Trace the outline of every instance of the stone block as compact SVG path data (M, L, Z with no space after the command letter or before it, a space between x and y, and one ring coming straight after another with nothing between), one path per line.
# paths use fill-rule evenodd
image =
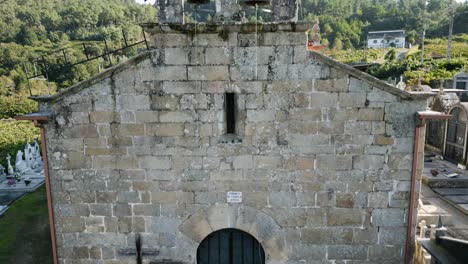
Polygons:
M303 45L305 44L307 40L306 35L302 32L282 32L282 34L279 34L275 32L268 32L263 34L263 42L264 43L260 42L260 45L271 46L282 46L299 45Z
M121 169L136 169L138 164L137 165L137 161L134 157L120 156L94 156L93 159L93 168L102 169L102 168Z
M105 204L100 203L96 204L91 204L89 205L90 209L90 214L94 216L112 216L112 205L110 204Z
M189 47L188 50L189 50L188 54L189 60L189 64L192 65L198 65L205 64L205 48L203 47Z
M270 122L275 120L275 111L273 110L247 110L247 122Z
M90 112L89 115L89 119L91 123L105 123L120 122L120 116L117 112L111 111L99 111L95 112Z
M210 81L223 80L228 80L230 79L229 75L229 71L227 66L189 66L188 69L188 76L189 80L202 80L206 81L206 80Z
M290 260L325 260L326 258L327 250L327 246L325 245L321 245L301 244L294 244L290 246L290 252L289 256Z
M213 33L205 33L201 34L196 34L193 36L192 45L195 46L217 47L224 47L228 46L228 41L227 39L223 39L220 35L221 34Z
M166 81L168 82L163 82L163 91L168 94L182 94L199 93L201 89L201 83L197 81L182 82L176 81Z
M406 237L406 227L380 227L379 230L378 234L379 240L379 245L402 245L405 243Z
M384 135L375 135L374 138L374 144L377 145L392 145L394 144L394 140L393 137Z
M395 102L397 101L397 97L396 96L389 93L380 89L374 87L368 94L368 100L372 102Z
M344 245L352 243L353 235L353 228L304 228L301 232L302 241L308 244L315 244L334 245L338 245L342 244Z
M346 78L341 78L339 79L323 79L325 80L319 79L315 80L315 85L314 87L316 91L327 92L344 92L348 91L348 79Z
M328 259L333 260L367 260L368 248L367 246L355 245L330 245L326 248L328 248Z
M336 196L336 207L339 208L353 208L355 205L355 195L352 193L337 193Z
M260 169L273 169L281 167L282 163L282 159L280 156L276 157L268 156L254 156L254 164L255 168Z
M322 114L320 109L316 108L317 109L291 109L289 112L289 119L291 120L295 120L310 121L308 122L315 121L320 121L322 117Z
M169 122L174 123L193 122L196 118L195 113L192 111L173 111L167 112L163 111L165 112L160 112L159 115L160 122Z
M98 191L100 192L96 192L96 199L97 203L113 203L117 201L117 196L116 192L106 192Z
M78 216L71 216L67 217L56 217L57 221L58 231L64 233L70 233L83 232L85 229L84 219Z
M368 207L375 208L384 208L388 207L389 203L389 194L386 192L370 192L368 198Z
M316 193L314 192L296 192L297 205L301 207L314 207L316 203L315 199Z
M179 97L172 95L163 96L161 95L151 95L151 110L176 110L178 106L179 102ZM140 114L140 119L144 119L148 118L148 115L143 118L142 118Z
M291 207L295 206L297 202L296 199L294 192L271 192L269 198L269 202L271 206L276 207Z
M353 231L353 244L368 245L373 245L377 244L378 238L378 228L372 228L368 227L370 228L354 228Z
M149 136L183 136L184 134L184 124L182 123L169 123L159 124L155 123L157 124L146 124L146 135Z
M189 63L188 54L185 48L168 48L164 49L164 63L167 65L184 65Z
M363 121L346 121L345 124L344 130L345 134L352 135L370 135L372 130L372 124L371 122Z
M287 140L291 145L296 146L321 145L328 145L330 142L330 136L326 135L308 135L292 134L288 136L291 137Z
M338 98L336 93L311 93L310 96L310 106L314 108L327 107L336 107L337 105L337 100Z
M166 156L144 156L139 159L139 163L141 168L148 169L164 170L168 170L171 169L171 158Z
M336 169L336 156L334 155L317 155L316 164L316 168L320 170L332 170Z
M350 209L338 208L336 209L329 209L327 213L327 224L330 226L361 226L364 222L365 218L365 214L359 209Z
M372 222L373 226L394 227L404 226L406 221L406 216L405 211L404 209L394 208L383 208L381 209L377 209L373 210L372 215Z
M135 114L135 119L137 123L149 123L158 122L159 120L159 116L157 111L136 111ZM171 97L170 97L168 98L173 98ZM164 102L163 104L165 104ZM161 110L163 110L162 108Z
M340 92L338 99L340 108L341 107L365 107L366 105L367 98L366 93L356 92L350 92L346 93Z
M133 215L150 216L159 216L160 214L160 206L157 204L134 204L133 207Z
M299 108L308 108L310 105L311 98L311 94L309 93L295 93L294 96L294 106L298 107Z
M113 209L113 216L121 217L124 216L130 216L132 215L131 211L131 207L129 204L121 203L115 203Z
M252 169L253 167L253 157L250 155L244 155L240 156L235 156L233 160L233 168L237 170L238 169Z
M382 108L360 108L358 111L358 121L382 121L384 117L384 109Z
M122 124L114 123L116 124L111 124L110 129L111 127L111 134L115 136L140 136L144 135L144 125L142 124Z
M126 95L120 95L117 97L117 101L107 107L111 108L113 106L111 105L116 105L118 111L125 111L134 110L132 111L141 110L149 110L150 108L150 101L148 96L146 95L134 95L130 96Z
M372 86L368 83L364 81L362 81L356 78L352 77L350 77L349 80L349 91L354 92L369 92L372 90Z
M154 72L152 78L155 80L160 81L158 80L165 81L174 81L187 80L187 70L186 66L157 66L152 69Z
M374 260L392 260L396 262L401 261L403 261L403 257L402 252L403 254L402 245L401 247L397 246L387 246L373 245L369 247L369 259Z
M140 196L138 192L134 191L122 191L117 194L117 198L118 202L123 203L137 203L141 202Z
M384 155L361 155L357 156L353 156L353 169L360 169L364 170L373 169L382 169L384 165L385 157Z
M63 137L67 139L72 138L98 138L99 136L97 130L97 126L92 124L78 124L73 126L73 128L64 128L63 133Z
M214 48L206 48L205 54L205 58L206 64L210 65L222 65L229 64L231 63L232 51L231 49L224 47L218 47Z

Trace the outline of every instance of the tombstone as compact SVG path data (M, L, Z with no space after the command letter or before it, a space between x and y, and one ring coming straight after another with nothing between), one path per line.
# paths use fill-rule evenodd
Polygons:
M22 173L23 173L30 169L29 168L26 163L24 159L23 161L23 152L20 150L18 150L16 157L15 165L16 169L16 171Z
M406 85L404 81L403 82L403 78L404 77L400 76L400 80L398 84L395 86L401 90L405 90L406 89Z
M0 183L6 180L6 176L5 171L4 173L5 168L0 164Z
M8 167L8 175L12 175L14 174L14 170L12 166L11 165L11 157L8 153L7 157Z
M32 148L33 146L34 152L34 158L40 157L40 150L38 142L35 139L33 142Z
M26 165L28 168L32 168L34 161L33 152L34 148L27 142L25 146L25 150L24 150Z
M43 161L40 153L40 149L39 145L35 139L33 142L33 150L34 148L33 157L34 161L33 162L34 171L37 172L41 172L43 168Z

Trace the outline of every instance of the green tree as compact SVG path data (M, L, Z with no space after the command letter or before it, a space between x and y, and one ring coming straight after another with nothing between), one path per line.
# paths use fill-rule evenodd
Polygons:
M24 45L31 45L36 41L38 40L37 36L35 32L26 26L24 25L22 26L21 26L20 30L16 36L16 41L21 44Z

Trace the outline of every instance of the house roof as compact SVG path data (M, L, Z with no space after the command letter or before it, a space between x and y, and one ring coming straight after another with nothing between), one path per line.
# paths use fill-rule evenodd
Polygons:
M390 30L388 31L372 31L368 33L368 38L371 39L378 39L395 38L399 37L400 38L404 38L405 36L405 31L403 30Z

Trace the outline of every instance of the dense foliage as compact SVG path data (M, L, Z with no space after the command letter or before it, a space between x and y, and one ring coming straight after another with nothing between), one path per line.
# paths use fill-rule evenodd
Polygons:
M129 42L142 37L142 31L138 24L142 22L156 21L156 10L153 6L137 4L130 0L1 0L0 8L0 96L28 90L25 71L27 71L29 76L36 74L44 74L46 64L48 72L47 76L50 81L57 84L58 88L65 87L77 82L88 78L111 64L136 54L136 47L119 54L72 67L73 63L86 59L85 53L89 56L101 55L106 49L103 40L107 40L107 48L111 50L122 46L123 42L122 32L124 32ZM64 59L62 52L50 53L64 48L68 60ZM39 56L46 54L44 61ZM30 63L32 58L36 58L35 63ZM43 80L41 86L47 86Z
M53 91L86 79L109 66L136 54L137 48L130 49L115 55L72 67L72 63L84 60L88 56L101 55L106 49L103 40L107 40L107 48L112 49L122 46L122 32L126 33L128 40L141 38L140 22L153 22L157 20L156 7L149 5L140 5L131 0L0 0L0 97L18 93L27 94L30 87L26 80L26 75L45 74L44 64L41 58L30 64L30 58L36 58L51 51L66 48L67 61L61 52L50 54L44 57L47 65L47 78L51 81L48 85L42 78L34 81L33 90L43 93ZM452 7L455 13L454 26L454 34L468 32L468 5L449 0L300 0L299 19L311 21L319 17L322 35L322 43L337 53L332 55L339 60L350 63L359 59L373 62L383 58L384 54L380 51L356 51L351 54L340 50L361 49L365 46L367 32L374 30L406 29L408 42L414 44L419 42L424 23L426 24L428 43L431 37L445 36L448 32L448 15ZM214 0L200 8L195 8L194 4L185 4L187 21L208 21L212 19L215 8ZM254 7L242 7L248 21L271 21L270 7L266 6L258 10L257 18ZM466 56L466 52L456 53L466 44L466 39L454 44L453 58ZM437 45L435 40L431 46L433 50L427 49L427 53L444 54L444 45Z
M37 110L37 104L35 101L31 100L24 96L18 95L6 97L0 97L0 119L6 119L11 118L15 116L33 112Z
M7 154L10 154L12 158L11 162L13 167L16 156L15 156L18 150L24 150L24 146L27 141L32 142L35 138L35 140L39 141L39 129L35 127L32 122L28 121L0 121L0 162L6 169L7 163L6 158Z
M431 57L437 53L445 58L447 43L447 39L443 40L442 39L430 40L426 43L425 50L425 58L423 62L421 62L421 50L408 55L403 59L399 61L391 60L387 59L383 64L372 66L369 69L369 73L381 79L387 79L389 78L396 79L402 76L411 84L416 84L420 78L423 84L430 84L434 81L443 79L447 80L452 79L454 75L462 69L468 70L468 47L458 42L468 37L468 34L464 34L456 37L454 39L452 55L450 62L445 59L435 59ZM436 52L442 46L446 46L443 54Z
M384 57L385 51L384 49L370 49L368 50L345 50L333 51L329 50L325 51L327 54L339 61L350 64L360 62L374 62Z
M447 35L449 20L447 19L450 5L455 9L454 29L454 33L468 33L468 5L458 4L453 0L430 0L425 8L425 0L314 0L304 0L302 8L299 13L306 20L312 20L318 17L320 21L322 32L330 46L337 49L363 48L366 43L367 32L377 30L405 29L408 37L408 42L414 44L418 41L425 21L426 24L428 38Z

